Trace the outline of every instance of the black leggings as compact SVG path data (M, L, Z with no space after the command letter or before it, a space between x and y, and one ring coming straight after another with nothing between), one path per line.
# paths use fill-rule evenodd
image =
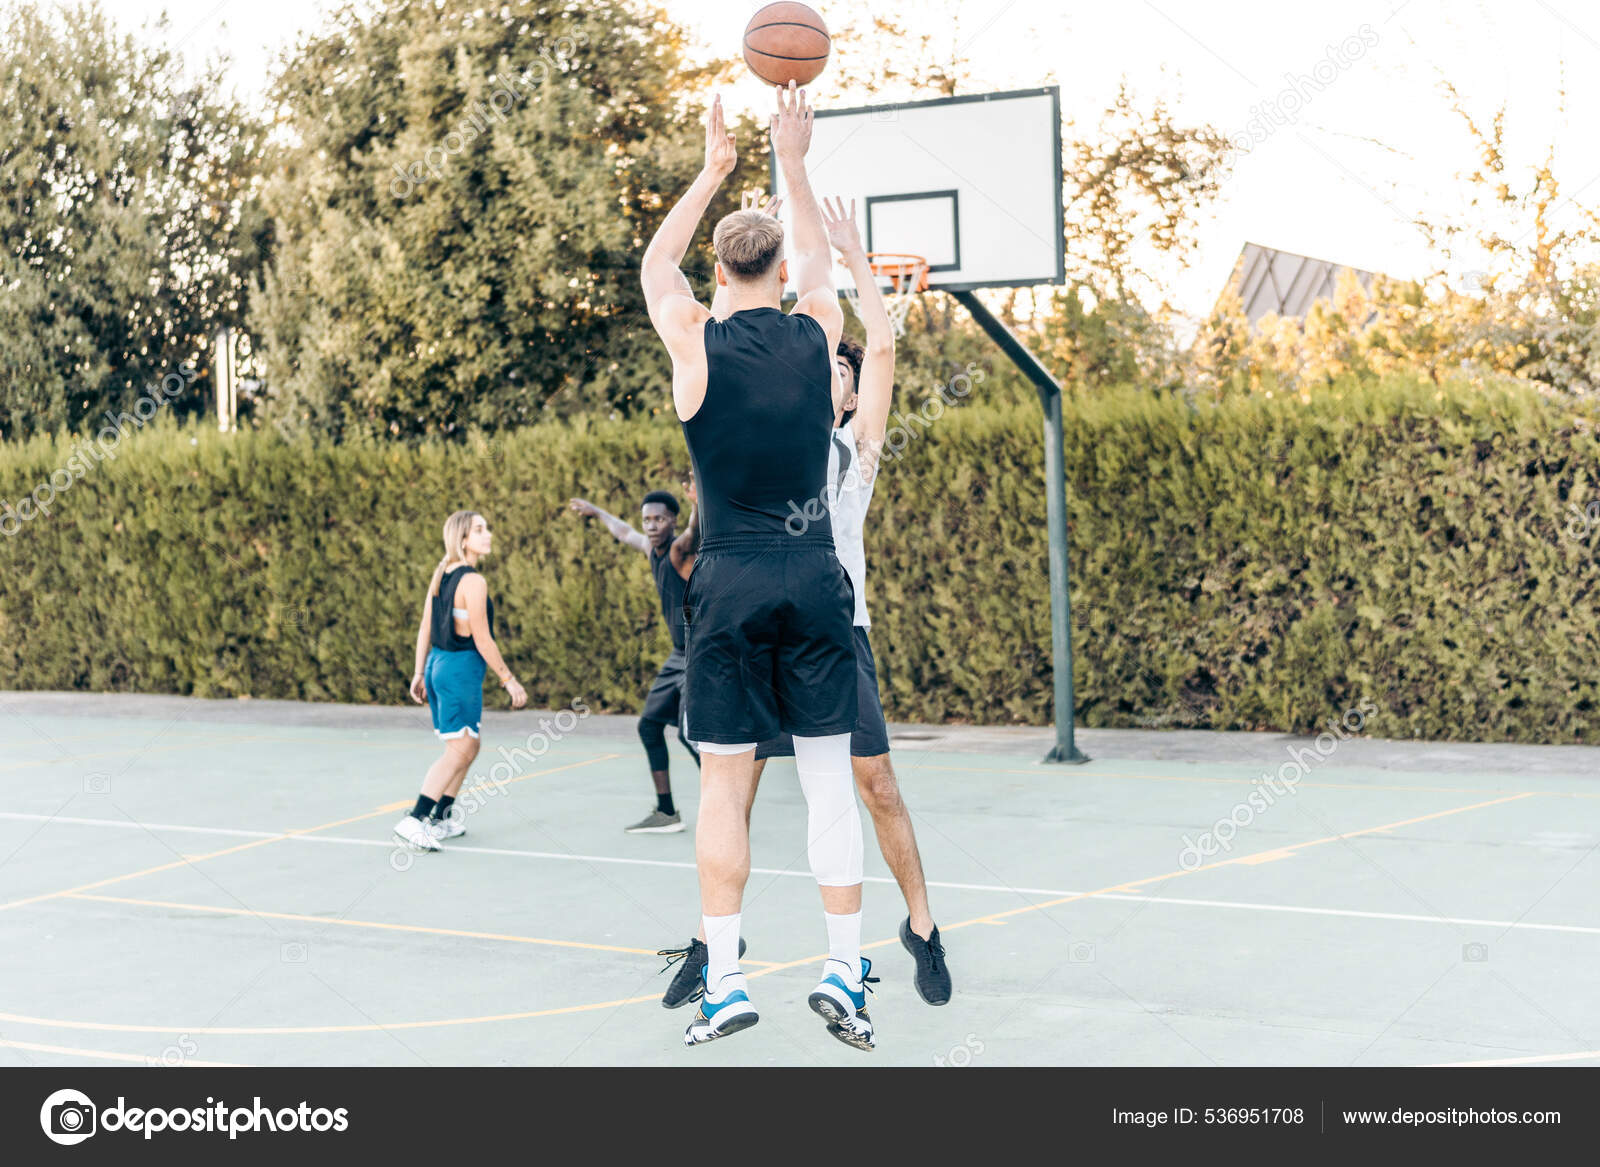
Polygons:
M669 757L665 733L667 722L641 717L637 724L638 734L647 754L652 772L669 770ZM677 726L678 738L694 759L696 765L700 765L700 755L685 735L680 721Z

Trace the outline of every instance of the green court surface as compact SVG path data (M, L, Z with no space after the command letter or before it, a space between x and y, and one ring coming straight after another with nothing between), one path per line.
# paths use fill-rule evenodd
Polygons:
M804 811L791 761L770 766L753 813L753 873L744 912L750 994L762 1012L756 1028L698 1049L680 1044L693 1010L663 1011L660 948L682 946L699 918L692 835L625 836L652 801L632 718L592 716L490 776L499 747L527 746L545 713L490 714L467 834L436 856L398 852L389 833L437 751L424 711L62 694L0 694L0 986L0 1064L495 1065L1398 1065L1454 1063L1600 1064L1600 898L1600 749L1342 741L1321 756L1305 738L1189 732L1083 731L1086 766L1043 766L1048 732L896 726L896 763L917 832L957 991L948 1007L926 1007L911 988L911 961L895 938L905 908L867 829L866 941L882 980L871 1003L879 1048L866 1054L836 1043L805 1005L826 948L818 894L806 868ZM678 800L691 824L697 808L695 768L672 744ZM1293 774L1302 773L1291 794L1248 801L1262 774ZM1210 830L1229 847L1200 862L1186 844Z

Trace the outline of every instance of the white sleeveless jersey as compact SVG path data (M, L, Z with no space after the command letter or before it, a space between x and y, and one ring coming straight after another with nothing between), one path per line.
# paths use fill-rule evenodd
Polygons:
M827 499L836 554L850 579L855 595L854 625L869 627L866 593L866 567L864 545L864 525L876 480L862 482L859 454L852 421L848 421L833 431L828 463Z

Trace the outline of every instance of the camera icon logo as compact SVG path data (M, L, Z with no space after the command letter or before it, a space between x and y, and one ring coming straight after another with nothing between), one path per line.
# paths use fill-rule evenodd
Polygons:
M40 1121L45 1135L53 1142L60 1145L77 1145L97 1132L97 1107L87 1096L77 1090L63 1089L51 1093L41 1106Z
M1489 949L1487 944L1480 942L1470 942L1462 946L1462 961L1470 963L1480 963L1489 961Z

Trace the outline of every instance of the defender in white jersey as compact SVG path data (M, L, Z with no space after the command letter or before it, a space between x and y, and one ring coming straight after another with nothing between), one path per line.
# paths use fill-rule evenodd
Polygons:
M899 929L901 940L916 962L914 981L919 994L929 1005L944 1005L951 997L951 980L940 937L928 907L926 884L912 824L894 773L869 634L864 528L874 488L892 399L895 356L893 330L856 227L853 202L847 213L842 203L823 200L823 216L830 240L849 266L860 294L860 307L868 338L865 348L845 336L839 343L835 361L845 390L833 433L824 498L793 501L789 523L792 534L801 535L809 518L826 513L831 521L835 551L854 589L858 716L851 742L852 766L858 789L872 817L881 850L902 891L910 913ZM662 1000L670 1009L697 998L706 950L701 938L683 948L662 953L684 960ZM871 1049L871 1024L864 1007L843 999L812 1003L815 1009L835 1009L844 1016L830 1031L845 1043ZM768 756L793 756L793 743L785 735L757 745L756 778L758 782ZM759 209L775 213L770 203Z

